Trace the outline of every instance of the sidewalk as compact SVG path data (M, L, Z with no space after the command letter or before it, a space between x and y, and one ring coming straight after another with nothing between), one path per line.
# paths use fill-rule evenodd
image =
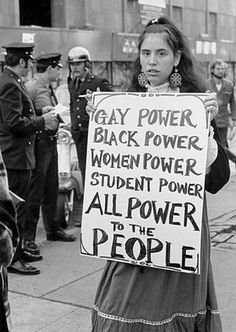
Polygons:
M215 195L207 194L208 204L209 218L211 237L211 247L212 245L211 257L215 281L216 293L223 326L223 332L234 332L236 329L236 316L235 314L236 300L236 238L236 177L235 170L231 170L233 174L230 180L222 190Z
M41 269L41 274L37 276L24 276L9 274L10 301L12 310L13 332L91 332L91 309L94 299L95 293L105 262L98 259L79 256L79 239L74 243L53 242L46 241L43 227L40 223L38 235L41 250L44 260L33 264ZM212 260L219 305L221 313L224 332L234 332L236 324L235 308L236 304L236 240L235 236L236 214L236 175L232 165L232 175L228 184L216 195L208 195L208 205L212 242ZM78 239L80 235L80 228L76 228L73 221L67 232L76 235Z

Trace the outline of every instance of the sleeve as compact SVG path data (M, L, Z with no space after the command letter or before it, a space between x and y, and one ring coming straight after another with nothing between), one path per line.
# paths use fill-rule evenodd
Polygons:
M217 143L218 147L218 152L217 157L213 163L211 164L210 169L206 176L205 185L205 190L213 194L217 193L228 181L230 176L230 171L228 158L224 149L222 145L220 144L219 139L218 131L216 126L214 120L210 123L214 129L214 138Z
M9 193L7 177L5 166L2 159L1 152L0 150L0 266L6 267L10 264L14 254L16 248L19 242L19 233L16 221L16 212L14 207L13 202Z
M32 84L31 81L28 81L25 85L30 95L34 105L35 106L35 102L37 98L37 92L35 87L36 86ZM42 110L40 110L35 107L35 110L37 116L41 116L42 114Z
M217 143L214 138L214 130L212 126L210 126L209 134L208 139L208 148L207 155L206 172L208 173L212 164L215 160L217 158L218 152L218 147Z
M31 88L32 92L28 91L31 93L32 93L34 98L33 97L33 102L35 107L36 113L37 116L41 116L43 113L42 109L46 106L53 106L52 100L51 97L49 90L44 86L37 85L33 88Z
M6 267L10 265L12 259L14 254L14 250L12 240L12 235L6 225L0 221L0 266Z
M1 106L2 116L4 124L8 127L11 132L17 135L26 137L32 135L38 130L44 128L44 117L26 116L23 115L23 111L22 96L20 91L15 84L10 84L5 87L3 94L2 92L1 101ZM9 111L10 108L10 113Z
M230 100L230 110L232 119L234 122L235 124L236 120L236 106L234 94L234 88L232 84L232 92Z

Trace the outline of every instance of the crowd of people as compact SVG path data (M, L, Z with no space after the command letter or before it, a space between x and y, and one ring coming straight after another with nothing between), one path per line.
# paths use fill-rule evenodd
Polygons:
M9 312L6 283L1 281L7 278L7 272L29 275L38 275L41 271L29 263L43 259L36 241L37 227L41 208L47 241L62 241L73 242L77 238L66 233L60 226L56 218L56 210L58 190L58 162L56 136L61 119L57 115L54 108L58 101L51 84L57 80L62 66L60 53L43 53L34 59L33 54L34 45L27 43L13 43L3 46L6 51L5 61L6 65L0 79L0 148L2 156L0 160L0 233L1 296L0 301L1 315L0 332L8 332L7 319ZM220 332L222 328L215 295L213 275L210 260L210 245L209 230L206 206L204 198L202 223L201 262L201 275L188 274L137 266L108 260L97 291L92 318L92 332L117 331L124 332L151 331L160 332L183 331ZM218 95L210 94L205 99L205 112L210 113L211 125L214 129L214 138L209 135L209 152L211 156L206 177L206 190L212 193L218 192L229 179L229 164L222 144L226 149L228 157L236 163L236 157L228 150L227 135L229 116L236 125L236 112L233 89L233 84L225 78L224 63L216 59L210 66L211 77L208 82L198 74L196 65L185 36L168 18L162 17L149 21L139 39L138 56L133 66L132 85L129 90L138 92L197 93L214 91ZM77 155L84 185L89 117L94 110L88 92L95 91L112 91L112 87L107 79L94 76L91 70L91 59L89 51L85 48L76 46L68 53L68 65L69 73L67 83L70 99L71 133L76 146ZM34 61L37 73L25 84L24 79L32 69ZM14 207L10 192L14 193L24 200Z
M1 213L0 226L1 256L0 263L2 280L7 279L7 272L25 275L36 275L40 273L39 269L29 263L44 259L36 242L37 227L41 211L47 240L71 242L76 240L75 236L67 233L62 229L56 216L58 191L58 170L57 133L61 119L55 111L55 107L58 102L52 86L58 79L62 65L60 52L42 53L37 58L33 57L34 44L24 43L11 43L2 47L6 50L5 61L6 65L0 79L0 149L3 160L1 158L1 171L7 184L4 189L9 200L7 207L1 205ZM81 47L74 47L68 55L69 70L68 85L70 96L71 126L72 136L75 142L78 158L84 184L87 137L89 117L85 110L87 100L78 96L86 93L87 89L95 92L98 88L102 91L111 91L111 87L107 79L97 77L90 72L91 61L89 51ZM9 312L7 301L6 282L1 284L1 290L3 295L0 300L1 314L1 332L8 331L6 318ZM15 207L8 190L19 197L19 203ZM35 63L36 72L30 80L26 81L27 76ZM3 248L7 226L11 236L7 238L7 249ZM16 232L18 241L16 245ZM7 208L11 209L9 214ZM8 219L4 220L6 214Z

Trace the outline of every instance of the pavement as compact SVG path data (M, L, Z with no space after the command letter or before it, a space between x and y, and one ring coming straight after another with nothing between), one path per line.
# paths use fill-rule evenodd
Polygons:
M35 276L22 276L14 274L9 274L9 295L12 314L13 332L91 332L91 311L97 286L105 263L103 260L81 256L79 252L79 246L80 228L75 226L79 214L77 209L66 232L77 236L77 241L72 243L52 242L46 240L43 226L41 220L38 228L37 239L42 254L44 258L42 261L32 264L40 268L42 274ZM236 317L235 313L236 303L236 189L236 174L235 165L231 164L231 177L229 181L221 191L215 195L207 194L209 219L212 243L212 260L217 296L224 332L236 332ZM232 147L236 152L236 140L232 143Z

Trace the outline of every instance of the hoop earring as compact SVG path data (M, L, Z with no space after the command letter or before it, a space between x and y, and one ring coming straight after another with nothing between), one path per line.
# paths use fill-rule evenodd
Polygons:
M182 85L182 77L178 72L178 70L176 66L175 68L175 72L171 74L169 79L170 83L170 85L174 88L176 88Z
M141 87L146 87L146 86L148 83L147 77L146 77L145 73L141 71L138 76L137 78L138 82Z

